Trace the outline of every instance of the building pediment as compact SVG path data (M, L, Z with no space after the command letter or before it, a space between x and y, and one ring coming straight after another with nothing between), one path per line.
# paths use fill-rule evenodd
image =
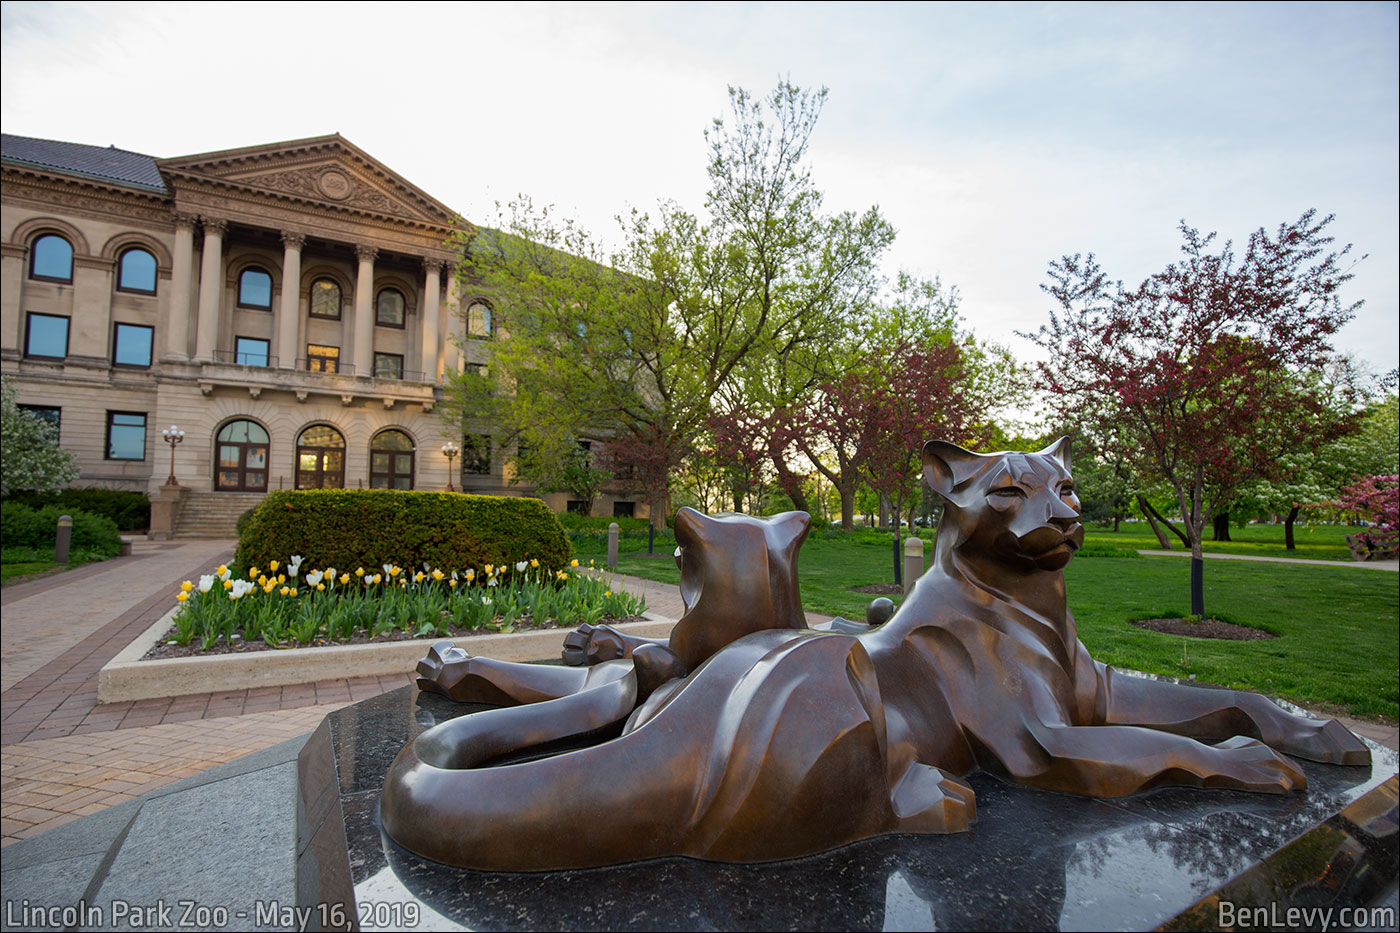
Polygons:
M177 189L189 185L206 185L316 206L326 210L366 215L433 227L451 227L455 216L450 209L342 137L337 135L159 160L158 167Z

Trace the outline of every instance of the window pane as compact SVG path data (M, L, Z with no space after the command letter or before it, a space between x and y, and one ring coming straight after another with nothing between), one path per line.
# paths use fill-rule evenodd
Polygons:
M118 324L116 328L114 356L114 362L121 365L150 366L152 357L153 328L145 326Z
M240 365L266 367L268 363L270 344L268 340L237 337L236 347L235 362Z
M389 477L386 475L378 475L371 478L371 488L376 489L385 489L389 488Z
M403 359L402 355L376 353L374 361L376 378L391 379L403 379Z
M265 485L265 474L260 472L248 472L244 474L245 478L245 487L252 489L262 489Z
M405 432L394 430L389 430L383 432L375 437L372 446L374 450L413 451L413 445L411 438Z
M394 469L396 473L405 474L410 474L412 471L412 465L413 459L412 454L400 454L395 456L395 465Z
M394 488L401 490L412 490L412 481L411 477L405 476L397 476L394 480Z
M251 447L246 449L245 469L261 469L265 468L267 459L267 448L263 447Z
M338 371L339 347L316 345L308 345L307 354L307 370L313 372L324 372L333 373Z
M341 294L339 286L328 280L322 279L312 284L310 295L310 312L312 316L336 318L341 317Z
M140 249L132 249L122 254L119 265L118 288L128 290L154 293L156 291L157 265L155 258L147 251Z
M21 411L26 411L33 417L51 428L51 437L56 442L60 439L61 419L61 408L48 406L35 406L21 404L17 406Z
M108 459L145 460L146 416L141 414L108 413Z
M315 425L303 431L298 443L303 446L318 447L344 447L344 437L335 429L324 425Z
M489 337L491 333L491 309L485 303L477 302L469 307L467 317L467 332L470 337Z
M385 453L373 453L371 471L376 474L389 472L390 459L390 455Z
M56 279L71 283L72 275L73 248L65 239L56 235L46 235L37 239L32 246L31 272L32 276Z
M328 472L340 473L343 468L343 452L338 450L324 452L324 470Z
M298 459L298 465L300 470L313 472L317 469L319 458L318 453L300 453Z
M260 308L271 308L272 279L269 274L259 269L247 269L240 275L238 305Z
M26 355L60 358L66 357L67 353L69 318L65 317L32 313L28 317L28 334L26 346Z
M245 443L249 442L265 444L269 441L267 433L258 423L245 420L230 422L218 433L217 441L231 443Z
M378 295L377 310L377 323L390 326L401 327L404 323L404 316L405 302L402 294L394 289L385 289Z

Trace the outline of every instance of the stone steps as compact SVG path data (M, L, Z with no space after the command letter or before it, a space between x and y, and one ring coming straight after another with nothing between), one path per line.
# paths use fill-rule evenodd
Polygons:
M195 537L236 537L236 524L239 516L249 509L256 507L265 496L261 493L236 493L192 492L187 494L182 506L174 533L176 538Z

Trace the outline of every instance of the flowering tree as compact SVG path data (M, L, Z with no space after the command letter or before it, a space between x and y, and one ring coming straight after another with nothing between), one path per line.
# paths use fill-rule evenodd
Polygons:
M6 496L15 491L57 492L77 478L79 474L74 455L59 448L53 426L18 406L15 390L8 380L0 379L0 448L4 449L0 462L0 496Z
M1370 516L1373 522L1373 529L1348 538L1355 554L1366 557L1394 557L1400 542L1400 475L1367 476L1343 490L1340 502L1342 507Z
M1314 450L1350 429L1348 418L1336 419L1337 401L1311 390L1309 376L1323 372L1331 353L1329 338L1354 315L1358 305L1343 306L1338 293L1352 275L1341 264L1351 247L1334 252L1324 231L1333 217L1318 219L1311 210L1271 235L1261 229L1251 235L1242 256L1227 241L1218 253L1210 250L1215 234L1204 235L1182 222L1182 259L1129 290L1109 280L1092 257L1075 255L1051 264L1046 292L1059 304L1048 324L1029 337L1049 354L1039 366L1039 381L1067 419L1086 420L1094 433L1123 432L1141 472L1170 486L1192 554L1191 612L1203 614L1202 533L1217 509L1232 499L1242 484L1276 475L1280 450Z

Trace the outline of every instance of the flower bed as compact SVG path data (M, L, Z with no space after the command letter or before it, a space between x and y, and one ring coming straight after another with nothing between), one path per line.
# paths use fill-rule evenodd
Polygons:
M284 565L276 561L239 575L226 566L183 585L168 644L199 647L203 651L255 641L277 648L372 639L399 631L410 637L448 637L476 632L509 633L520 627L567 627L638 616L646 609L643 599L614 588L612 579L600 569L573 561L567 569L550 572L535 559L452 572L426 566L414 571L387 563L376 569L304 569L302 557L294 556Z

